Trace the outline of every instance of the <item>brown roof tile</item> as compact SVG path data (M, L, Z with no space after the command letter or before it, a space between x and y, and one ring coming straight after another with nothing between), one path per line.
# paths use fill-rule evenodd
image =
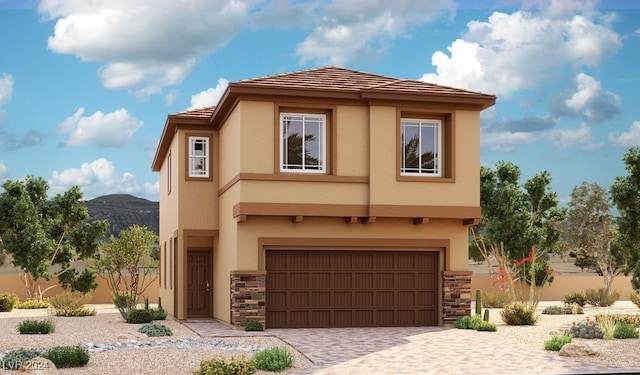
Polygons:
M171 114L170 116L175 117L180 117L203 118L210 118L216 107L214 106L199 108L191 110L187 110Z

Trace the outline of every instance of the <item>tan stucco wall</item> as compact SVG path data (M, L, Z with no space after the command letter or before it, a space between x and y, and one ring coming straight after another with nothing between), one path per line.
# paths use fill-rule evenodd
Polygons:
M28 293L21 280L17 274L8 274L6 275L0 275L0 293L9 292L15 293L19 297L21 301L28 299ZM92 294L91 304L113 304L112 293L108 286L108 281L98 277L96 280L98 284L97 288ZM144 296L148 298L150 303L157 303L159 294L158 281L156 280L147 288L138 302L143 304ZM59 285L44 293L44 298L49 298L63 291ZM43 285L42 290L53 285L58 285L55 279ZM162 303L165 308L166 302L163 297Z
M604 281L602 277L594 275L555 275L553 283L542 288L537 288L536 292L537 298L541 301L563 301L564 296L571 292L583 292L589 289L595 289L604 288ZM620 275L613 278L612 289L620 292L620 300L629 300L629 294L633 291L631 285L631 276L627 277ZM471 285L472 295L475 296L475 291L479 289L484 293L495 292L493 285L493 281L489 275L473 275ZM526 299L528 297L529 290L527 285L524 291Z

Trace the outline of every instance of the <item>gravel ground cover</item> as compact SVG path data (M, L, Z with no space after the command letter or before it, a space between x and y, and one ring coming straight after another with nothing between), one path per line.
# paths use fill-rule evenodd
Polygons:
M171 329L173 335L169 337L149 337L136 331L143 324L127 324L113 306L105 305L87 305L97 309L97 315L85 317L53 317L56 325L55 332L47 335L20 335L16 328L21 321L28 319L42 320L48 317L47 309L22 310L0 313L0 356L8 350L20 348L35 348L46 349L61 345L90 345L90 359L87 367L59 369L53 373L70 375L81 374L189 374L198 367L201 360L215 358L233 358L250 357L256 350L267 347L276 346L289 348L294 357L294 367L279 374L289 374L309 365L309 360L296 350L276 337L254 337L207 339L201 338L194 332L185 326L174 320L157 321ZM0 369L0 374L18 375L18 372ZM257 372L257 374L270 374L270 372Z
M148 338L136 331L141 325L126 324L116 309L107 305L90 305L98 309L98 315L91 317L78 317L74 318L54 317L56 324L56 332L48 335L20 335L16 328L19 322L26 319L47 319L47 310L15 310L9 313L0 313L0 355L9 350L19 348L48 348L59 345L89 345L91 353L89 364L82 368L57 370L54 374L189 374L198 367L201 360L215 357L234 358L251 355L253 351L269 346L289 347L295 359L294 367L283 374L293 374L312 365L306 357L283 341L273 336L201 338L189 328L173 320L160 322L172 330L173 337ZM574 322L604 312L630 314L639 314L640 310L629 301L620 301L608 308L586 307L584 315L540 315L536 326L507 326L500 320L500 309L490 309L491 321L498 326L497 332L481 333L492 337L490 341L504 347L525 344L531 348L530 355L543 352L542 343L553 334L561 334ZM618 340L594 340L574 339L576 343L587 343L601 354L580 359L619 368L640 368L640 339ZM538 313L550 305L561 305L561 302L540 302ZM7 374L16 375L16 371L6 371Z

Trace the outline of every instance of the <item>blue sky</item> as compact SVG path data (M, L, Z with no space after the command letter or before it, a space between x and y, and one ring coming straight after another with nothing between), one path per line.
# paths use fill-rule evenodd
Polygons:
M573 188L584 180L609 187L615 177L626 174L621 156L631 147L640 147L640 105L637 92L640 81L640 2L633 0L608 1L574 0L496 0L492 1L418 0L273 0L180 0L0 0L0 181L34 175L48 179L52 195L79 184L87 200L104 194L126 193L156 201L158 197L158 175L149 168L168 113L215 104L229 81L331 65L402 78L416 79L498 95L497 105L482 113L481 161L492 168L501 159L521 167L523 181L541 170L549 170L561 201L566 203Z

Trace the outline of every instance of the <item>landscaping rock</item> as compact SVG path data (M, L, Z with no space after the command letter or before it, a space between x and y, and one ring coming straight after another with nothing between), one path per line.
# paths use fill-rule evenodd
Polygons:
M594 356L600 353L587 344L574 343L570 343L563 346L559 352L559 356L573 357L577 357Z
M48 374L55 374L57 369L54 363L48 359L40 357L35 357L35 358L25 361L18 370L18 373L25 374L45 375Z

